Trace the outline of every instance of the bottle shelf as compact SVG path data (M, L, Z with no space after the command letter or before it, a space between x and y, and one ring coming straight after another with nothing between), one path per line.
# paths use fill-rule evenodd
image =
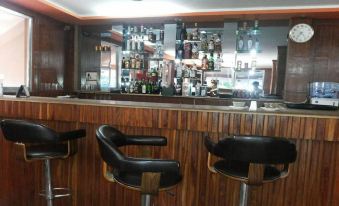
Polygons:
M254 50L250 49L252 50L236 50L237 53L250 53ZM258 50L254 49L255 52L256 50L256 53L262 53L262 50Z
M255 36L257 35L261 35L261 30L257 29L254 29L240 30L239 29L236 31L237 35L251 35Z

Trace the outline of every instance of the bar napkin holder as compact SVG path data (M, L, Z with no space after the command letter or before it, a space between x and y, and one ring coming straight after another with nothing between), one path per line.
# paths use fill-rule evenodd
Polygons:
M256 111L257 109L257 101L251 101L249 109L249 111Z

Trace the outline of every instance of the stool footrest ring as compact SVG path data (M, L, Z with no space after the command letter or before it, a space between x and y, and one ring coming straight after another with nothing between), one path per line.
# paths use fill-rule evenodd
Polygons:
M51 199L63 197L66 197L71 196L71 190L68 188L54 188L52 189L53 193L52 198ZM40 196L47 197L46 192L46 190L41 190L41 192L39 194ZM55 191L56 194L54 194Z

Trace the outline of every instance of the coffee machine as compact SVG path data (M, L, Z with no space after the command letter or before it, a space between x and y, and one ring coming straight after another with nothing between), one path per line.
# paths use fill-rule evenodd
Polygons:
M333 82L314 82L310 84L310 103L316 105L322 105L335 106L339 107L339 83Z

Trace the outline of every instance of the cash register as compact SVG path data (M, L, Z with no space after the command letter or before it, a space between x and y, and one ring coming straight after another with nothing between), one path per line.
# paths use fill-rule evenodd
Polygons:
M338 107L339 103L339 83L331 82L314 82L310 84L310 104L317 105L321 105L334 106Z

